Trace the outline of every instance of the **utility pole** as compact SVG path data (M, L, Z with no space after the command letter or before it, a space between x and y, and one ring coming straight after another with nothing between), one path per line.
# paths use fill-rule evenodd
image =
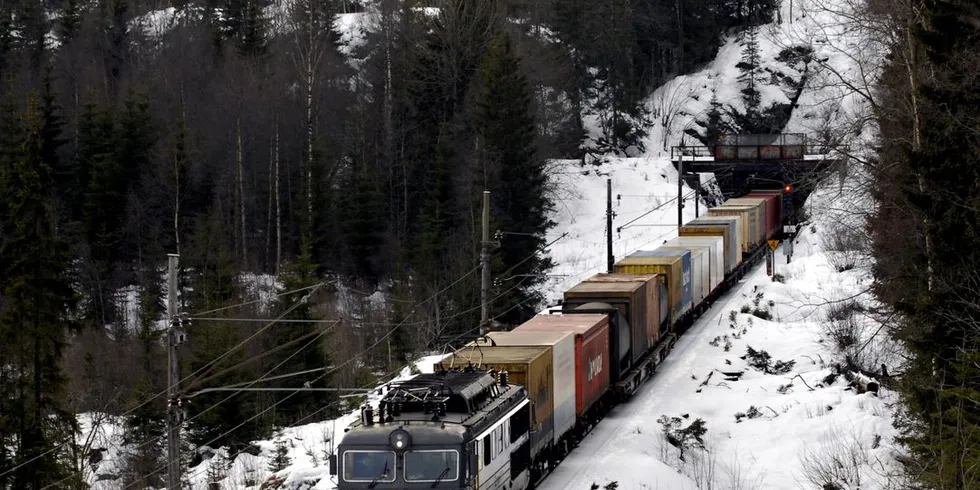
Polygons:
M694 198L695 210L695 218L699 217L699 210L700 188L700 183L697 183L694 187L695 194ZM700 174L694 173L695 177Z
M606 225L607 249L607 273L614 273L614 257L612 243L612 222L613 218L612 203L612 195L611 178L607 178L607 206L606 215L607 221Z
M683 177L684 173L683 150L682 148L678 153L679 162L678 171L677 196L678 204L678 228L683 227L683 216L682 212L683 206Z
M490 264L489 252L490 248L490 235L489 231L490 227L489 221L490 215L490 192L485 190L483 196L482 232L481 255L482 276L481 295L481 312L480 335L482 336L486 334L488 330L489 316L489 298L491 285Z
M168 446L168 465L167 490L179 490L181 477L180 456L180 425L183 420L183 408L181 404L179 390L179 368L177 346L183 342L184 334L177 317L177 275L179 254L168 254L168 302L167 311L168 333L168 395L167 418Z

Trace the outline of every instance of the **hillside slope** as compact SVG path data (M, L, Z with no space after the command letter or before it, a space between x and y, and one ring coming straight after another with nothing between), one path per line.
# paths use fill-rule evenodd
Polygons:
M760 267L695 325L651 382L629 403L612 412L546 482L544 488L582 488L617 480L621 488L786 488L815 484L814 478L834 480L844 488L886 488L892 466L891 392L856 394L842 379L827 380L843 350L858 351L869 366L892 361L891 345L874 335L877 321L865 312L875 306L865 291L870 279L865 259L858 249L833 246L843 224L858 228L869 203L862 196L861 176L852 171L845 180L830 179L808 200L808 211L813 220L794 241L793 260L787 263L785 245L777 251L776 271L786 279L774 284ZM727 38L716 60L698 72L675 79L650 95L649 108L671 117L656 120L647 137L645 153L620 158L608 157L598 165L582 168L577 161L553 161L557 227L548 236L557 240L548 250L556 264L542 290L552 305L566 288L605 268L606 178L612 178L614 219L613 244L616 258L676 237L678 177L663 148L681 143L683 133L707 112L713 92L721 102L740 108L737 66L743 50L736 37ZM787 132L847 134L856 146L869 137L869 128L853 126L863 110L861 91L843 89L837 74L860 76L851 86L868 87L874 81L874 70L854 64L858 60L874 61L873 43L854 38L844 19L818 0L796 1L791 24L788 2L781 7L783 22L760 28L760 52L765 66L777 71L787 68L771 60L786 47L808 45L825 67L807 72L808 83L786 128ZM280 489L332 489L325 461L355 414L338 419L286 429L273 440L256 442L254 454L244 453L227 462L227 449L198 448L201 459L189 468L186 477L193 489L205 489L210 481L226 488L254 488L263 482L277 482ZM98 443L110 449L89 478L96 490L121 489L114 476L119 455L128 450L110 423ZM683 428L699 417L705 421L704 452L689 444L682 462L679 449L665 443L663 419L670 426L670 417L678 417ZM774 360L795 361L783 374L766 374L748 366L745 356L748 347L769 352ZM357 43L363 27L355 16L345 16L336 22L348 47ZM762 87L763 103L789 101L783 87ZM695 216L694 190L683 184L684 222ZM771 315L769 320L740 311L747 304L751 312L756 294L762 295L757 307ZM844 346L834 331L843 324L853 336ZM836 457L854 462L836 470L825 465ZM726 381L720 371L744 371L738 381ZM428 371L437 355L419 360L417 368ZM278 452L285 469L269 469ZM843 297L853 299L861 307L841 307ZM859 57L838 46L862 47ZM854 266L840 273L842 263ZM710 174L701 179L710 185Z

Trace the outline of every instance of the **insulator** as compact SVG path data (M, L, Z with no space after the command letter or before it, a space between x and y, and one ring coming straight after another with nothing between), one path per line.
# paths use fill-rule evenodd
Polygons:
M373 425L373 408L369 405L365 405L362 410L362 422L365 426L369 426Z

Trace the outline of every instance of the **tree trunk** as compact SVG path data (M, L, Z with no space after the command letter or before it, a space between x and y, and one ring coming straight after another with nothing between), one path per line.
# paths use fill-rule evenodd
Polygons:
M241 126L241 119L239 116L236 120L236 146L237 178L239 202L239 212L241 240L240 244L240 248L243 269L247 268L246 226L244 183L243 140Z
M912 37L912 26L907 26L906 31L906 39L908 54L906 64L910 87L909 93L911 98L913 143L913 151L918 152L922 147L921 124L918 103L917 88L915 74L916 61L914 41ZM932 253L932 241L928 229L930 222L928 217L924 215L923 222L927 264L927 290L932 291L934 286L934 273ZM926 192L924 178L920 172L917 176L918 189L922 194Z
M266 239L264 257L265 265L268 269L271 261L271 250L273 210L273 195L275 191L274 184L273 170L275 165L275 159L274 136L270 138L269 155L269 160L267 186L268 186L267 207L267 218L266 225L264 229ZM275 125L277 122L277 116L274 116Z
M314 145L314 105L313 101L314 93L316 48L316 35L314 27L314 18L315 14L311 4L309 13L310 17L308 29L308 41L305 65L306 124L307 136L306 198L306 215L308 228L306 233L312 233L313 227L313 185Z
M280 163L279 154L279 122L277 117L275 128L274 163L275 199L276 231L276 252L275 269L277 276L280 272L281 257L282 245L282 238L281 234L282 228L281 221L280 180L280 171L279 167Z

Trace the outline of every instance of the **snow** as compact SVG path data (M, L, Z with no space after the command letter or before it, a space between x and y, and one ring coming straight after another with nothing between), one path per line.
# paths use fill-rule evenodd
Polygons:
M883 389L879 396L870 393L856 394L842 378L828 385L823 382L836 355L826 336L826 304L842 292L853 292L867 282L867 270L855 270L842 274L828 265L826 253L819 248L819 235L806 230L800 235L792 261L786 264L785 245L776 250L775 271L787 277L784 284L770 280L763 265L743 280L737 289L713 306L680 340L653 378L628 402L610 413L539 488L549 490L618 480L620 489L661 488L708 488L707 479L719 488L794 488L800 485L815 487L804 475L806 451L816 452L816 461L828 462L831 456L854 449L859 458L854 470L860 476L861 488L884 488L887 473L881 466L892 469L894 432L889 404L896 402L896 394ZM681 417L685 427L698 417L706 421L705 452L688 451L687 462L679 462L679 450L667 444L658 420L663 415ZM793 370L781 375L764 374L748 366L744 357L747 346L766 351L776 360L796 361ZM772 300L773 322L738 312L761 292L763 308ZM761 415L737 422L735 413L747 413L754 406ZM722 372L745 372L737 381L725 381ZM678 471L688 478L678 483ZM714 475L705 473L714 465Z
M337 483L330 478L328 461L337 444L342 438L346 428L358 418L358 411L353 411L336 419L281 429L272 440L255 442L262 452L259 456L244 454L239 455L227 472L226 479L219 480L226 486L234 488L236 484L246 486L246 480L253 479L261 482L273 477L282 482L284 488L302 488L310 490L323 490L333 488ZM445 358L447 354L432 354L420 358L413 363L414 370L406 366L390 382L407 379L419 373L432 373L434 364ZM188 470L192 490L207 490L209 468L214 459L209 459ZM269 469L269 464L277 450L276 442L285 442L291 464L285 469L274 474ZM380 396L376 390L367 395L367 401L377 410ZM226 449L220 448L211 452L227 458Z
M812 220L793 241L793 258L787 262L787 242L776 251L775 269L784 282L773 282L761 265L693 324L655 374L628 403L616 407L543 483L542 490L580 488L617 481L620 489L773 488L817 487L814 475L828 469L846 488L883 489L896 465L892 407L897 396L888 389L858 395L843 379L824 380L846 353L873 370L884 363L892 373L901 370L896 346L879 333L880 320L868 313L877 305L870 293L870 258L853 251L828 250L831 239L843 229L860 231L873 202L864 194L860 169L846 169L845 179L830 178L811 195L807 205ZM557 227L549 233L549 253L556 265L541 288L548 304L555 304L565 289L606 268L605 229L606 178L612 179L614 221L613 252L618 259L636 250L650 249L677 235L677 174L669 160L669 147L691 139L681 135L708 111L713 92L722 104L741 108L738 64L743 52L735 34L725 38L716 59L697 72L674 79L649 95L649 108L669 118L654 117L644 142L647 150L624 157L606 157L597 165L582 168L577 161L550 161ZM807 86L785 131L815 135L826 128L846 129L846 140L859 155L875 129L862 124L884 52L881 43L871 41L844 16L829 11L845 0L795 0L792 20L787 0L780 9L783 22L760 27L758 35L763 66L798 80L802 71L773 60L785 47L808 46L825 67L810 66ZM357 414L356 410L340 418L284 429L269 441L258 441L260 456L238 455L228 471L226 488L275 477L289 489L333 489L325 461ZM334 26L341 35L340 48L357 68L356 53L373 25L370 3L362 13L337 15ZM705 423L704 450L688 448L682 462L679 450L667 442L660 419L678 416L682 428L701 418ZM766 374L747 365L747 346L770 353L771 359L796 362L785 374ZM340 285L340 306L356 314L360 306L385 307L382 292L365 293ZM856 342L840 351L835 335L834 310L851 303L858 305L850 319ZM111 424L105 435L106 458L97 471L101 475L117 472L116 462L122 451L121 431ZM292 465L274 475L267 469L278 441L285 441ZM272 278L245 278L264 305L278 287ZM187 470L193 489L205 489L211 459ZM784 87L761 85L762 105L789 100ZM683 222L695 217L693 190L684 184ZM741 311L761 293L757 308L771 312L769 320ZM417 360L416 370L429 373L441 354ZM92 488L119 489L118 481L106 480ZM583 121L595 137L596 119L590 115ZM726 380L725 372L742 372L735 380ZM376 404L379 395L372 391L367 400ZM395 379L413 375L407 367ZM852 88L842 88L840 77L845 77ZM841 272L841 262L854 266ZM696 206L705 213L704 199Z

